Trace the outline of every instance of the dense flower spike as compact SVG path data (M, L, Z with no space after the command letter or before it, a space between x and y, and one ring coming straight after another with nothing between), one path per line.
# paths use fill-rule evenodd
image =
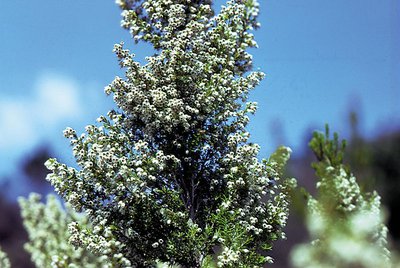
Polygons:
M122 67L126 69L125 78L117 77L105 89L106 94L112 94L118 108L99 118L99 125L86 126L86 133L79 136L69 127L63 134L71 140L74 155L81 169L74 169L51 159L45 164L53 172L47 177L58 193L68 201L75 209L86 213L95 229L87 228L76 222L70 224L71 243L111 257L116 256L129 260L130 264L120 264L135 267L153 267L157 261L189 267L205 267L216 254L218 267L238 267L261 266L272 258L260 253L271 249L273 241L283 236L282 229L288 216L286 190L292 184L281 181L282 169L290 154L290 149L282 147L268 160L258 161L259 145L248 142L250 135L245 129L249 119L248 114L256 111L257 103L246 102L249 90L253 89L264 76L259 72L251 72L252 58L245 49L256 46L251 30L257 26L258 4L256 0L230 0L218 15L214 15L210 0L125 0L116 1L123 10L122 26L129 29L135 41L143 40L153 45L157 53L147 58L147 65L142 65L133 60L134 55L121 44L115 45L114 50ZM107 248L110 239L119 245Z
M344 143L340 147L336 133L334 140L329 140L329 132L327 127L326 134L315 133L310 145L318 159L313 165L319 180L317 184L318 195L316 199L309 197L308 204L307 227L313 241L308 244L302 244L293 251L292 260L295 267L319 267L323 268L336 267L372 267L379 267L383 268L390 267L389 254L387 247L387 230L382 219L379 195L375 192L371 193L363 193L357 183L355 178L342 162L344 150Z

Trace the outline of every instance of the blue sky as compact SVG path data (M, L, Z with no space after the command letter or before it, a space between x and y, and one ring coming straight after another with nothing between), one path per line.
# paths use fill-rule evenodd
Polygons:
M283 133L283 141L298 153L305 147L304 137L309 135L312 129L323 129L325 122L344 135L348 135L348 115L350 108L360 112L362 123L362 134L369 138L400 127L400 1L394 0L301 0L261 0L261 29L254 32L260 48L251 51L254 57L254 65L266 73L266 78L249 98L259 103L259 110L249 126L253 139L262 145L261 157L267 157L273 151L279 136ZM98 115L105 114L113 105L112 100L104 95L103 88L117 75L122 74L112 50L113 44L124 40L141 61L150 52L145 45L135 46L131 44L129 33L119 27L120 13L113 1L0 1L0 177L18 172L18 162L40 145L45 144L50 146L58 157L69 163L74 162L67 142L62 136L62 129L71 126L82 132L85 125L93 123Z

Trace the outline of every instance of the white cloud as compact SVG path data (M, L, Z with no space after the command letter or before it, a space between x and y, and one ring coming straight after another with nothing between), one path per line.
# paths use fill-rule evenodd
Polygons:
M10 148L16 144L20 146L22 145L32 137L35 136L33 125L32 121L28 119L30 119L30 114L25 103L13 99L6 101L2 100L0 103L0 131L1 135L0 142L0 149L3 154L5 152L1 149L5 149Z
M1 96L0 101L0 159L2 163L0 166L0 174L8 169L10 164L14 164L16 160L22 157L21 154L33 149L41 140L55 135L60 136L64 127L70 122L74 121L82 111L83 104L80 98L80 88L77 82L72 78L52 73L45 73L39 76L33 87L32 91L27 94L11 96Z
M81 109L78 92L79 88L78 84L73 79L53 74L40 77L38 80L36 87L36 98L33 109L38 119L42 122L49 124L53 124L65 118L72 118L78 115L81 111Z

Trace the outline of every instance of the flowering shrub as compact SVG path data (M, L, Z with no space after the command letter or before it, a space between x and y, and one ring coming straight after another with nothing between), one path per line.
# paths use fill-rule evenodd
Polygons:
M383 222L380 204L380 197L376 192L370 193L363 193L350 171L343 163L343 158L345 143L339 144L336 132L333 140L329 140L329 131L327 126L325 136L321 133L316 132L309 145L319 160L312 165L319 180L317 184L317 198L309 196L308 203L307 228L312 239L310 243L299 245L292 253L292 261L295 267L318 267L322 268L335 267L380 267L385 268L390 266L389 252L387 248L387 229Z
M258 3L254 0L229 1L216 16L210 6L211 1L195 0L166 1L162 0L117 1L123 10L122 26L130 30L135 41L149 42L158 52L147 58L147 64L142 65L134 60L134 55L121 44L115 45L114 50L122 67L126 69L125 78L117 77L105 89L106 94L112 94L118 107L98 119L99 125L87 125L85 134L79 135L69 127L63 134L71 140L74 155L80 168L75 169L50 158L45 164L53 172L47 177L57 191L75 210L86 214L93 228L73 220L69 225L72 244L117 261L122 267L153 267L157 261L185 267L204 267L215 260L218 267L259 267L273 259L265 254L272 248L272 242L283 237L282 228L285 224L288 214L286 193L290 183L281 180L282 172L290 153L288 148L282 147L268 160L258 160L259 145L248 142L250 135L245 128L249 120L248 114L256 111L257 103L246 101L248 92L257 85L264 75L259 72L251 72L252 59L245 49L257 46L250 31L257 27Z

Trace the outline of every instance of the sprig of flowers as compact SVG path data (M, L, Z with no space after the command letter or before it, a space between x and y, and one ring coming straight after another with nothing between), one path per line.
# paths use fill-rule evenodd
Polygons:
M340 144L336 132L332 141L329 136L329 130L327 126L325 135L316 131L309 145L319 161L312 163L318 178L317 187L317 198L309 196L308 203L306 224L311 237L311 243L298 245L292 253L292 261L295 267L383 267L391 267L390 254L387 248L387 229L385 225L380 202L380 197L376 192L370 193L364 193L360 188L355 178L348 168L343 163L345 143Z

